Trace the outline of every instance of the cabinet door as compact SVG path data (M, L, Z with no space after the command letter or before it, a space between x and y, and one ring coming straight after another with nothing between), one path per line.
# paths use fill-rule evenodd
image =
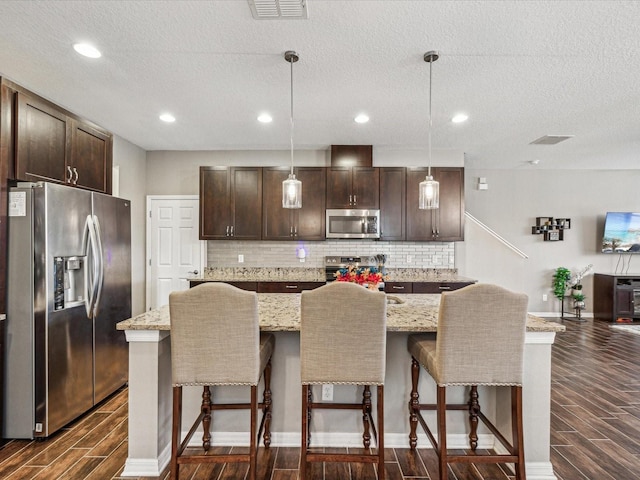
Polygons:
M331 167L327 169L326 190L326 208L353 208L352 177L352 167Z
M230 167L200 167L200 239L204 240L229 239L231 223L230 220Z
M433 241L435 236L434 219L434 214L435 210L422 210L418 208L419 192L419 184L426 178L428 168L407 168L406 177L406 239L410 241Z
M385 240L396 241L405 239L406 177L406 169L403 167L386 167L379 169L380 179L380 207L381 229L381 240Z
M301 167L296 170L296 176L302 183L302 208L298 210L293 210L294 220L294 238L302 240L324 240L326 236L325 222L326 220L325 210L326 180L326 168L320 167Z
M231 187L230 185L232 218L231 229L231 238L242 240L260 240L262 228L262 168L258 167L233 167L231 170Z
M624 317L632 318L634 315L634 302L633 289L627 288L622 288L618 287L615 292L616 298L616 307L615 318Z
M72 121L72 141L71 156L67 170L71 169L71 183L76 186L82 187L96 191L111 194L112 144L111 136L80 122Z
M352 174L352 182L353 204L356 209L379 209L379 168L369 167L353 167Z
M15 171L17 180L36 181L42 180L60 183L64 183L68 177L65 168L69 156L70 144L70 119L63 113L49 105L18 92L16 95L17 99L17 107L16 158Z
M440 184L440 196L439 207L435 214L436 221L435 230L435 236L437 241L460 241L464 240L464 169L457 167L439 167L435 169L434 177Z
M464 169L459 167L441 167L432 169L432 175L440 184L440 200L438 209L430 210L422 210L418 209L419 183L424 180L428 172L428 168L407 168L406 197L407 201L406 210L406 239L412 241L458 241L464 239Z
M290 169L286 167L271 167L269 168L263 168L263 178L262 182L263 188L262 236L263 240L289 240L293 238L293 210L282 208L282 182L287 179ZM305 195L306 191L310 187L303 181L303 208L305 207L306 199Z

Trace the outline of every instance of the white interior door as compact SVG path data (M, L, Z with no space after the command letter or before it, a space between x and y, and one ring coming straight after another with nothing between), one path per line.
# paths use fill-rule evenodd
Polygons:
M169 292L189 289L189 279L202 275L206 256L205 241L199 240L199 205L198 196L147 196L147 311L168 304Z

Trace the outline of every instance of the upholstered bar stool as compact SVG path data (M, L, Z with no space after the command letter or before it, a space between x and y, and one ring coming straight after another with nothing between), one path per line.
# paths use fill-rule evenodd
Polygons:
M440 480L447 480L448 463L460 462L473 463L515 463L516 480L525 480L525 473L522 418L522 394L523 360L528 298L525 294L514 293L495 285L485 284L476 284L457 291L442 293L439 314L437 335L427 334L409 335L408 349L412 357L411 375L412 379L411 397L409 403L410 427L410 447L415 450L417 443L416 427L420 423L439 457ZM493 386L508 386L511 390L511 443L481 411L477 389L478 385ZM450 455L447 451L447 433L446 410L463 410L468 412L470 424L469 442L471 451L468 455ZM507 450L507 454L476 454L478 420L482 421ZM420 366L425 368L437 385L437 404L420 404L418 390ZM467 404L447 404L447 386L470 386L469 400ZM437 440L421 414L421 410L437 410Z
M249 462L249 479L256 480L257 445L263 429L265 448L270 446L271 394L270 388L271 362L275 341L273 334L259 334L257 296L255 292L248 292L224 283L204 283L186 291L172 292L169 299L171 326L171 352L173 396L171 479L179 480L179 465L190 463L214 463ZM250 445L248 454L230 454L218 455L210 454L211 436L210 429L213 411L227 409L250 409ZM182 393L183 386L203 386L201 411L181 443ZM250 403L214 404L211 386L245 385L250 387ZM201 423L204 431L202 445L204 453L186 454L185 448ZM263 403L258 403L258 385L261 375L264 379ZM256 428L259 407L262 411L260 427Z
M343 282L334 282L316 289L302 292L301 304L300 356L302 392L302 425L300 479L305 480L307 462L338 462L377 463L378 479L384 480L384 389L386 354L386 299L383 292L372 291L355 284ZM313 409L356 409L361 412L363 420L363 445L366 450L370 448L372 431L377 443L377 452L333 454L308 452L311 440L310 427ZM364 386L362 403L317 403L312 400L311 385L338 384ZM377 430L372 416L371 385L377 386Z

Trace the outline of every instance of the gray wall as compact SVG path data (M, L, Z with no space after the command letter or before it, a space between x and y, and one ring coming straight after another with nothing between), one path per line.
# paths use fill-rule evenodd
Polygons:
M132 232L132 314L136 315L145 311L145 298L146 286L145 282L146 234L146 195L145 188L146 166L146 151L119 137L114 136L113 157L113 167L119 166L120 173L119 178L119 197L131 200Z
M497 283L507 288L528 293L531 312L560 312L560 304L551 293L552 274L558 266L563 266L575 272L592 263L596 273L614 273L619 256L598 253L603 229L604 217L607 211L640 211L640 196L636 189L640 182L640 170L542 170L529 167L515 170L465 169L465 199L467 211L528 255L528 259L521 258L468 220L465 227L465 242L456 243L456 264L461 274L483 281ZM571 229L565 232L564 241L545 242L541 235L531 235L531 229L537 216L566 217L571 218ZM592 312L593 289L593 275L588 275L583 282L587 305L587 313ZM640 272L640 261L627 256L631 261L629 273ZM486 177L489 188L483 191L477 189L478 177ZM548 294L548 301L542 302L542 294Z

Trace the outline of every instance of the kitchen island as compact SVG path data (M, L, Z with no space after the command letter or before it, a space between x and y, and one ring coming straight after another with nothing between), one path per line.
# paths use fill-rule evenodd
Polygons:
M129 347L129 450L123 476L159 476L170 460L171 398L170 332L169 307L165 306L119 323L117 328L125 332ZM276 333L276 347L273 358L272 394L273 399L272 446L299 446L300 442L299 324L300 294L258 294L260 330ZM391 295L387 316L387 366L385 392L385 441L387 447L408 447L408 402L410 390L410 357L406 345L408 334L418 332L437 332L437 319L440 295ZM550 374L551 349L556 333L564 330L564 326L532 316L528 316L525 355L524 396L523 400L526 467L528 479L547 480L555 479L550 461ZM318 412L311 427L314 445L334 446L361 445L361 417L350 412ZM216 414L212 444L248 445L248 416L231 411L228 415ZM504 432L509 429L508 389L481 389L480 399L483 410ZM466 415L460 413L460 418L452 418L450 431L457 432L448 436L449 448L466 448L467 430ZM184 413L190 417L199 412L201 388L185 389ZM215 401L233 401L247 397L247 388L229 387L220 391L214 390ZM335 401L360 401L361 392L350 386L335 386ZM423 375L420 387L421 401L428 402L435 398L435 387L427 375ZM489 431L481 431L479 448L493 448L494 440ZM339 425L340 431L325 431L323 414L330 415L333 428ZM466 390L461 386L452 396L452 401L463 400ZM419 435L418 448L430 447L427 438ZM335 312L348 318L348 305L344 311ZM313 395L319 399L319 388Z

